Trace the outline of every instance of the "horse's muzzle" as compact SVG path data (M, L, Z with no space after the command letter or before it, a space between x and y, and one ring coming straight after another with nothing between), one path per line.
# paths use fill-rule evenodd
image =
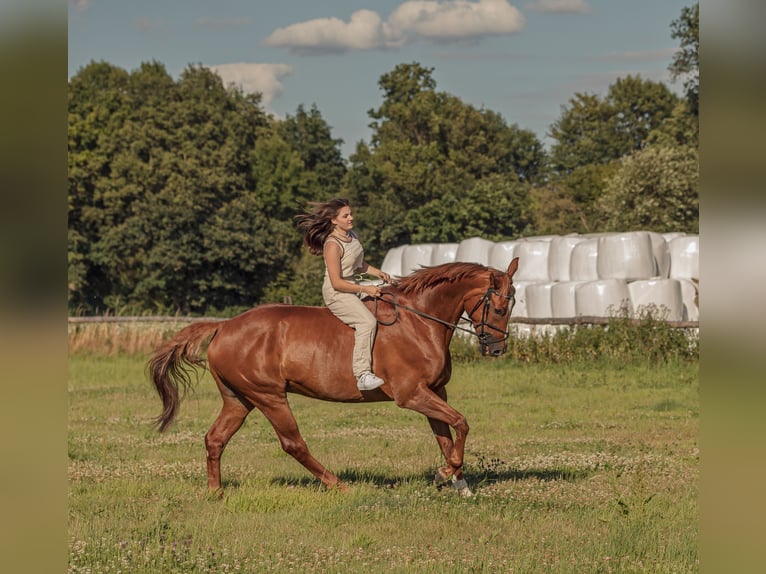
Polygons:
M480 343L480 349L482 356L489 356L498 357L504 354L507 350L507 344L505 340L493 343Z

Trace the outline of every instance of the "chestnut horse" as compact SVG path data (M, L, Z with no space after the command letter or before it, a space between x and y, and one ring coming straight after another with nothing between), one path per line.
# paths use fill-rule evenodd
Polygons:
M156 350L147 366L165 408L156 421L161 432L168 428L178 413L180 403L179 386L185 390L192 386L191 367L206 367L200 348L209 339L206 362L223 399L223 408L205 436L209 490L222 494L220 459L226 445L255 407L270 421L284 449L329 488L343 486L337 477L311 455L288 404L288 391L318 399L340 402L367 402L393 400L399 407L411 409L426 416L447 464L436 472L437 485L449 483L463 495L471 495L462 473L465 442L469 428L465 417L448 404L445 386L451 378L450 340L463 313L468 314L483 355L499 356L507 350L507 328L515 293L512 278L519 265L516 257L504 273L475 263L455 262L424 268L385 287L380 299L367 301L369 307L378 315L380 324L373 349L374 371L385 380L385 385L370 391L358 391L351 367L353 331L324 308L273 304L259 306L229 320L201 321L186 327ZM390 321L379 318L385 313Z

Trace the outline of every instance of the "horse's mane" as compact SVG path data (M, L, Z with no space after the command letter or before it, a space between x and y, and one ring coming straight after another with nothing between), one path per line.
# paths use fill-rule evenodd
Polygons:
M405 293L410 294L417 294L428 288L433 287L441 283L457 281L467 277L471 277L479 273L488 271L488 268L480 264L464 262L452 262L434 266L421 268L408 276L397 280L395 284Z

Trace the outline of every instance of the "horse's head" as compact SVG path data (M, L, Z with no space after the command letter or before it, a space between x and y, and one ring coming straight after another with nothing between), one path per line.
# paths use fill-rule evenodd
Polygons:
M476 296L465 298L465 310L473 325L479 338L479 344L482 355L500 356L507 351L508 324L515 301L515 290L512 279L518 267L518 257L511 261L505 274L492 271L489 284L485 291L479 290Z

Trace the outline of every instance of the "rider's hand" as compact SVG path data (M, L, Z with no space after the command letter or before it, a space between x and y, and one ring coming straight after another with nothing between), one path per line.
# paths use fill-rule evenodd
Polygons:
M379 297L381 295L381 291L378 286L372 285L363 285L359 290L367 296Z

